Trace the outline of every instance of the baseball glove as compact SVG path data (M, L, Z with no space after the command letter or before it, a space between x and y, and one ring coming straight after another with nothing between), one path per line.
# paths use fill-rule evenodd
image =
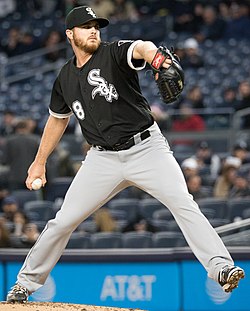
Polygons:
M184 72L180 64L178 56L171 50L171 51L165 47L160 46L157 51L151 63L152 68L154 77L159 90L160 95L162 99L166 104L171 103L178 99L183 90L184 86ZM167 57L173 61L169 68L162 67L162 65Z

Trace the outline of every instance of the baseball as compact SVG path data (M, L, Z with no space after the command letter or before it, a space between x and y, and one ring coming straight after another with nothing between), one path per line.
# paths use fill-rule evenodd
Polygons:
M39 190L42 186L42 180L39 178L35 179L32 183L32 189L35 190Z

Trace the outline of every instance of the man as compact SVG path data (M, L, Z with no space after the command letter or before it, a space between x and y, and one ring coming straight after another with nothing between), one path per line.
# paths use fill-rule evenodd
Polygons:
M37 152L39 145L39 141L40 137L31 133L28 120L24 119L17 122L15 129L15 133L8 136L5 141L3 148L2 162L9 167L7 179L9 189L13 191L21 189L27 189L24 182L27 174L27 171L35 156Z
M168 144L151 115L149 106L146 100L141 94L136 70L144 68L146 62L151 63L157 50L156 46L151 42L135 41L119 41L111 43L101 43L99 29L108 25L108 19L97 18L91 8L83 6L73 9L66 17L66 35L72 46L75 56L64 65L54 85L49 109L50 114L43 133L39 149L34 161L29 168L26 184L29 189L33 180L39 177L46 184L45 169L46 161L62 136L69 121L70 116L74 113L80 124L84 136L91 147L82 166L78 171L66 195L61 209L53 220L49 221L36 243L29 253L18 275L16 284L7 295L7 302L25 302L31 294L43 285L48 275L59 259L72 233L80 223L120 191L131 185L137 186L163 202L175 216L190 246L207 271L210 277L219 282L226 292L230 292L237 286L240 279L244 277L244 270L233 265L233 260L215 231L201 212L189 193L181 170L172 154ZM166 60L164 66L169 66L171 60Z

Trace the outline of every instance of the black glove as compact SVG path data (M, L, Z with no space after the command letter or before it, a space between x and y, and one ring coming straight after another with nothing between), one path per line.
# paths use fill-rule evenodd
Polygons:
M153 74L160 93L162 99L166 104L171 103L178 99L183 90L184 86L184 72L179 62L179 58L174 52L169 50L165 47L160 46L157 51L151 63L151 66L153 70ZM162 65L167 57L173 61L169 68L162 67Z

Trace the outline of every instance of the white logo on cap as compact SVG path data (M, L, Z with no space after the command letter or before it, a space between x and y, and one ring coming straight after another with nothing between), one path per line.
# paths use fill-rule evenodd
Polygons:
M88 7L86 8L87 14L88 14L95 18L98 17L96 15L90 7Z

